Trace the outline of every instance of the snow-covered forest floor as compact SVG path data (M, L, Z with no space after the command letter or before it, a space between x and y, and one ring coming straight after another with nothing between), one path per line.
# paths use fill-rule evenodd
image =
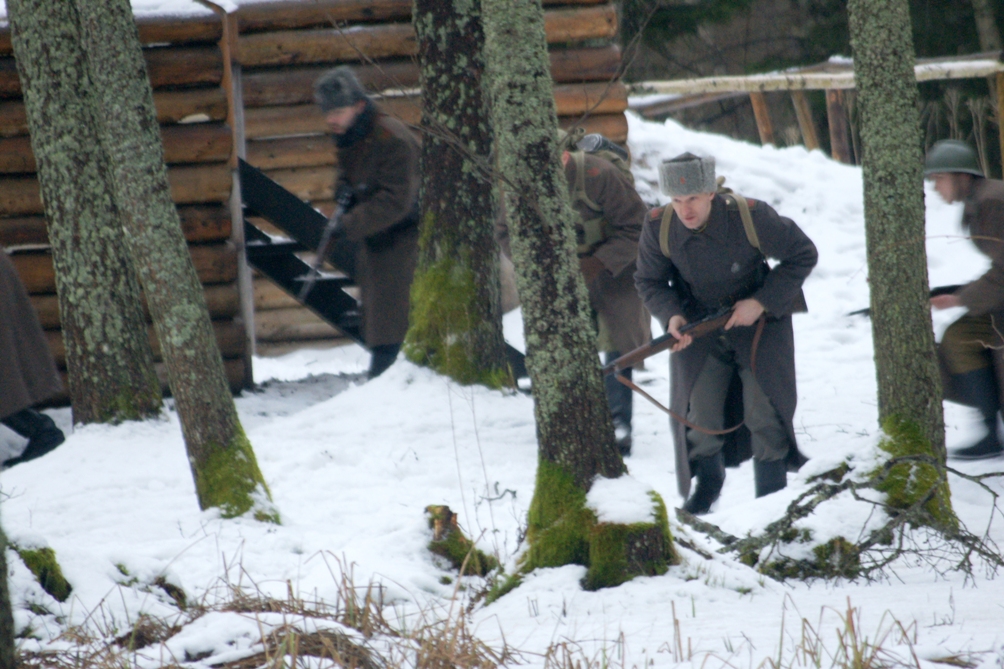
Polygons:
M236 403L283 521L279 526L199 512L177 418L169 411L161 421L79 428L51 455L4 472L0 478L2 526L18 547L52 547L73 590L64 603L45 593L13 550L7 553L16 624L24 651L68 649L83 639L109 641L134 629L141 617L182 626L166 640L140 649L127 658L137 666L209 667L261 652L261 637L277 626L298 625L304 633L326 624L279 607L257 613L235 610L235 593L334 605L349 591L345 579L380 596L387 620L415 629L419 616L458 616L485 585L478 577L460 581L425 549L430 537L423 509L429 504L449 504L466 532L512 569L532 492L537 457L530 397L461 386L402 360L375 382L359 383L368 356L353 346L254 360L259 391L243 393ZM575 566L538 571L495 603L470 607L470 630L491 648L515 650L507 665L562 666L561 660L586 659L598 666L784 667L833 665L839 653L880 644L886 653L863 658L854 666L935 666L941 660L965 666L1004 667L1004 581L978 569L971 578L904 558L874 582L776 582L731 559L681 549L684 561L663 576L640 578L616 588L587 593L579 584L585 569ZM819 264L804 286L810 312L795 317L799 400L795 421L801 448L812 459L781 493L754 501L751 464L729 471L722 498L707 519L738 537L760 530L808 487L805 480L844 459L868 460L878 438L870 322L846 313L868 305L861 171L800 147L764 148L631 117L630 137L639 189L646 202L657 203L657 161L686 151L715 156L730 188L767 202L797 222L819 247ZM960 283L979 275L987 265L959 230L960 207L946 205L928 189L928 245L931 285ZM666 417L639 398L635 404L634 453L627 461L631 476L659 491L669 505L679 505ZM992 496L974 484L952 477L952 504L969 529L1004 544L1004 519L992 516ZM818 535L857 538L867 520L852 505L836 503L806 524ZM970 410L946 405L947 439L951 448L979 436ZM668 398L667 354L661 354L637 377L651 394ZM970 474L1004 470L1004 459L953 465ZM709 550L712 545L669 514L673 533ZM521 343L519 312L506 316L507 338ZM69 433L69 410L50 412ZM959 313L938 313L937 333ZM4 431L0 446L19 448L13 433ZM175 600L184 591L187 613Z

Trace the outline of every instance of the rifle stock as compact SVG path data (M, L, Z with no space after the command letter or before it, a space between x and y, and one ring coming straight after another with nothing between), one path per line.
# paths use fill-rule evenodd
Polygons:
M677 344L679 340L671 334L667 333L622 356L611 362L602 369L604 375L615 373L628 368L649 357L671 348ZM727 323L732 314L732 308L729 307L700 320L685 325L679 329L681 334L687 334L696 339L704 336L720 329Z

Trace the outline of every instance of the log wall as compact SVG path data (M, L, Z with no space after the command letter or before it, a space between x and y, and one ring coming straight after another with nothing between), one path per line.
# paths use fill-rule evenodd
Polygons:
M232 21L237 34L224 41L223 21L216 16L138 20L163 140L172 191L196 267L204 285L218 340L235 388L251 383L247 351L240 338L241 291L237 283L240 237L232 224L228 201L232 190L231 161L241 137L246 159L298 196L328 213L338 164L323 119L313 100L313 83L322 72L340 64L353 64L359 77L387 112L417 127L421 112L416 38L411 23L412 0L285 0L241 5ZM623 143L627 138L627 90L617 79L621 65L616 8L611 0L545 0L545 21L560 124L565 128L578 124ZM51 259L48 252L44 217L9 31L0 29L0 243L10 249L37 308L58 361L63 357ZM337 341L340 334L261 276L255 278L244 300L253 302L256 343L262 353L274 346L287 351L291 342ZM240 91L226 91L232 77L225 76L227 45ZM240 110L230 109L228 99L242 106ZM237 119L237 132L226 123Z

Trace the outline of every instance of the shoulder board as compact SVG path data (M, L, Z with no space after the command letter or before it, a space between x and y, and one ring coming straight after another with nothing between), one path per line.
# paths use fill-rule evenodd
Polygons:
M668 205L664 206L651 209L649 215L650 220L657 220L661 219L664 211Z

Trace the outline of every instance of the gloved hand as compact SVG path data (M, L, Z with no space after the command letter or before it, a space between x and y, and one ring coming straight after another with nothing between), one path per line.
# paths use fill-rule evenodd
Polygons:
M602 262L594 256L585 256L579 258L580 269L583 275L587 287L591 285L600 275L602 272L606 271L605 267Z
M355 203L355 189L349 184L345 182L340 182L336 189L335 196L336 203L342 207L347 212Z

